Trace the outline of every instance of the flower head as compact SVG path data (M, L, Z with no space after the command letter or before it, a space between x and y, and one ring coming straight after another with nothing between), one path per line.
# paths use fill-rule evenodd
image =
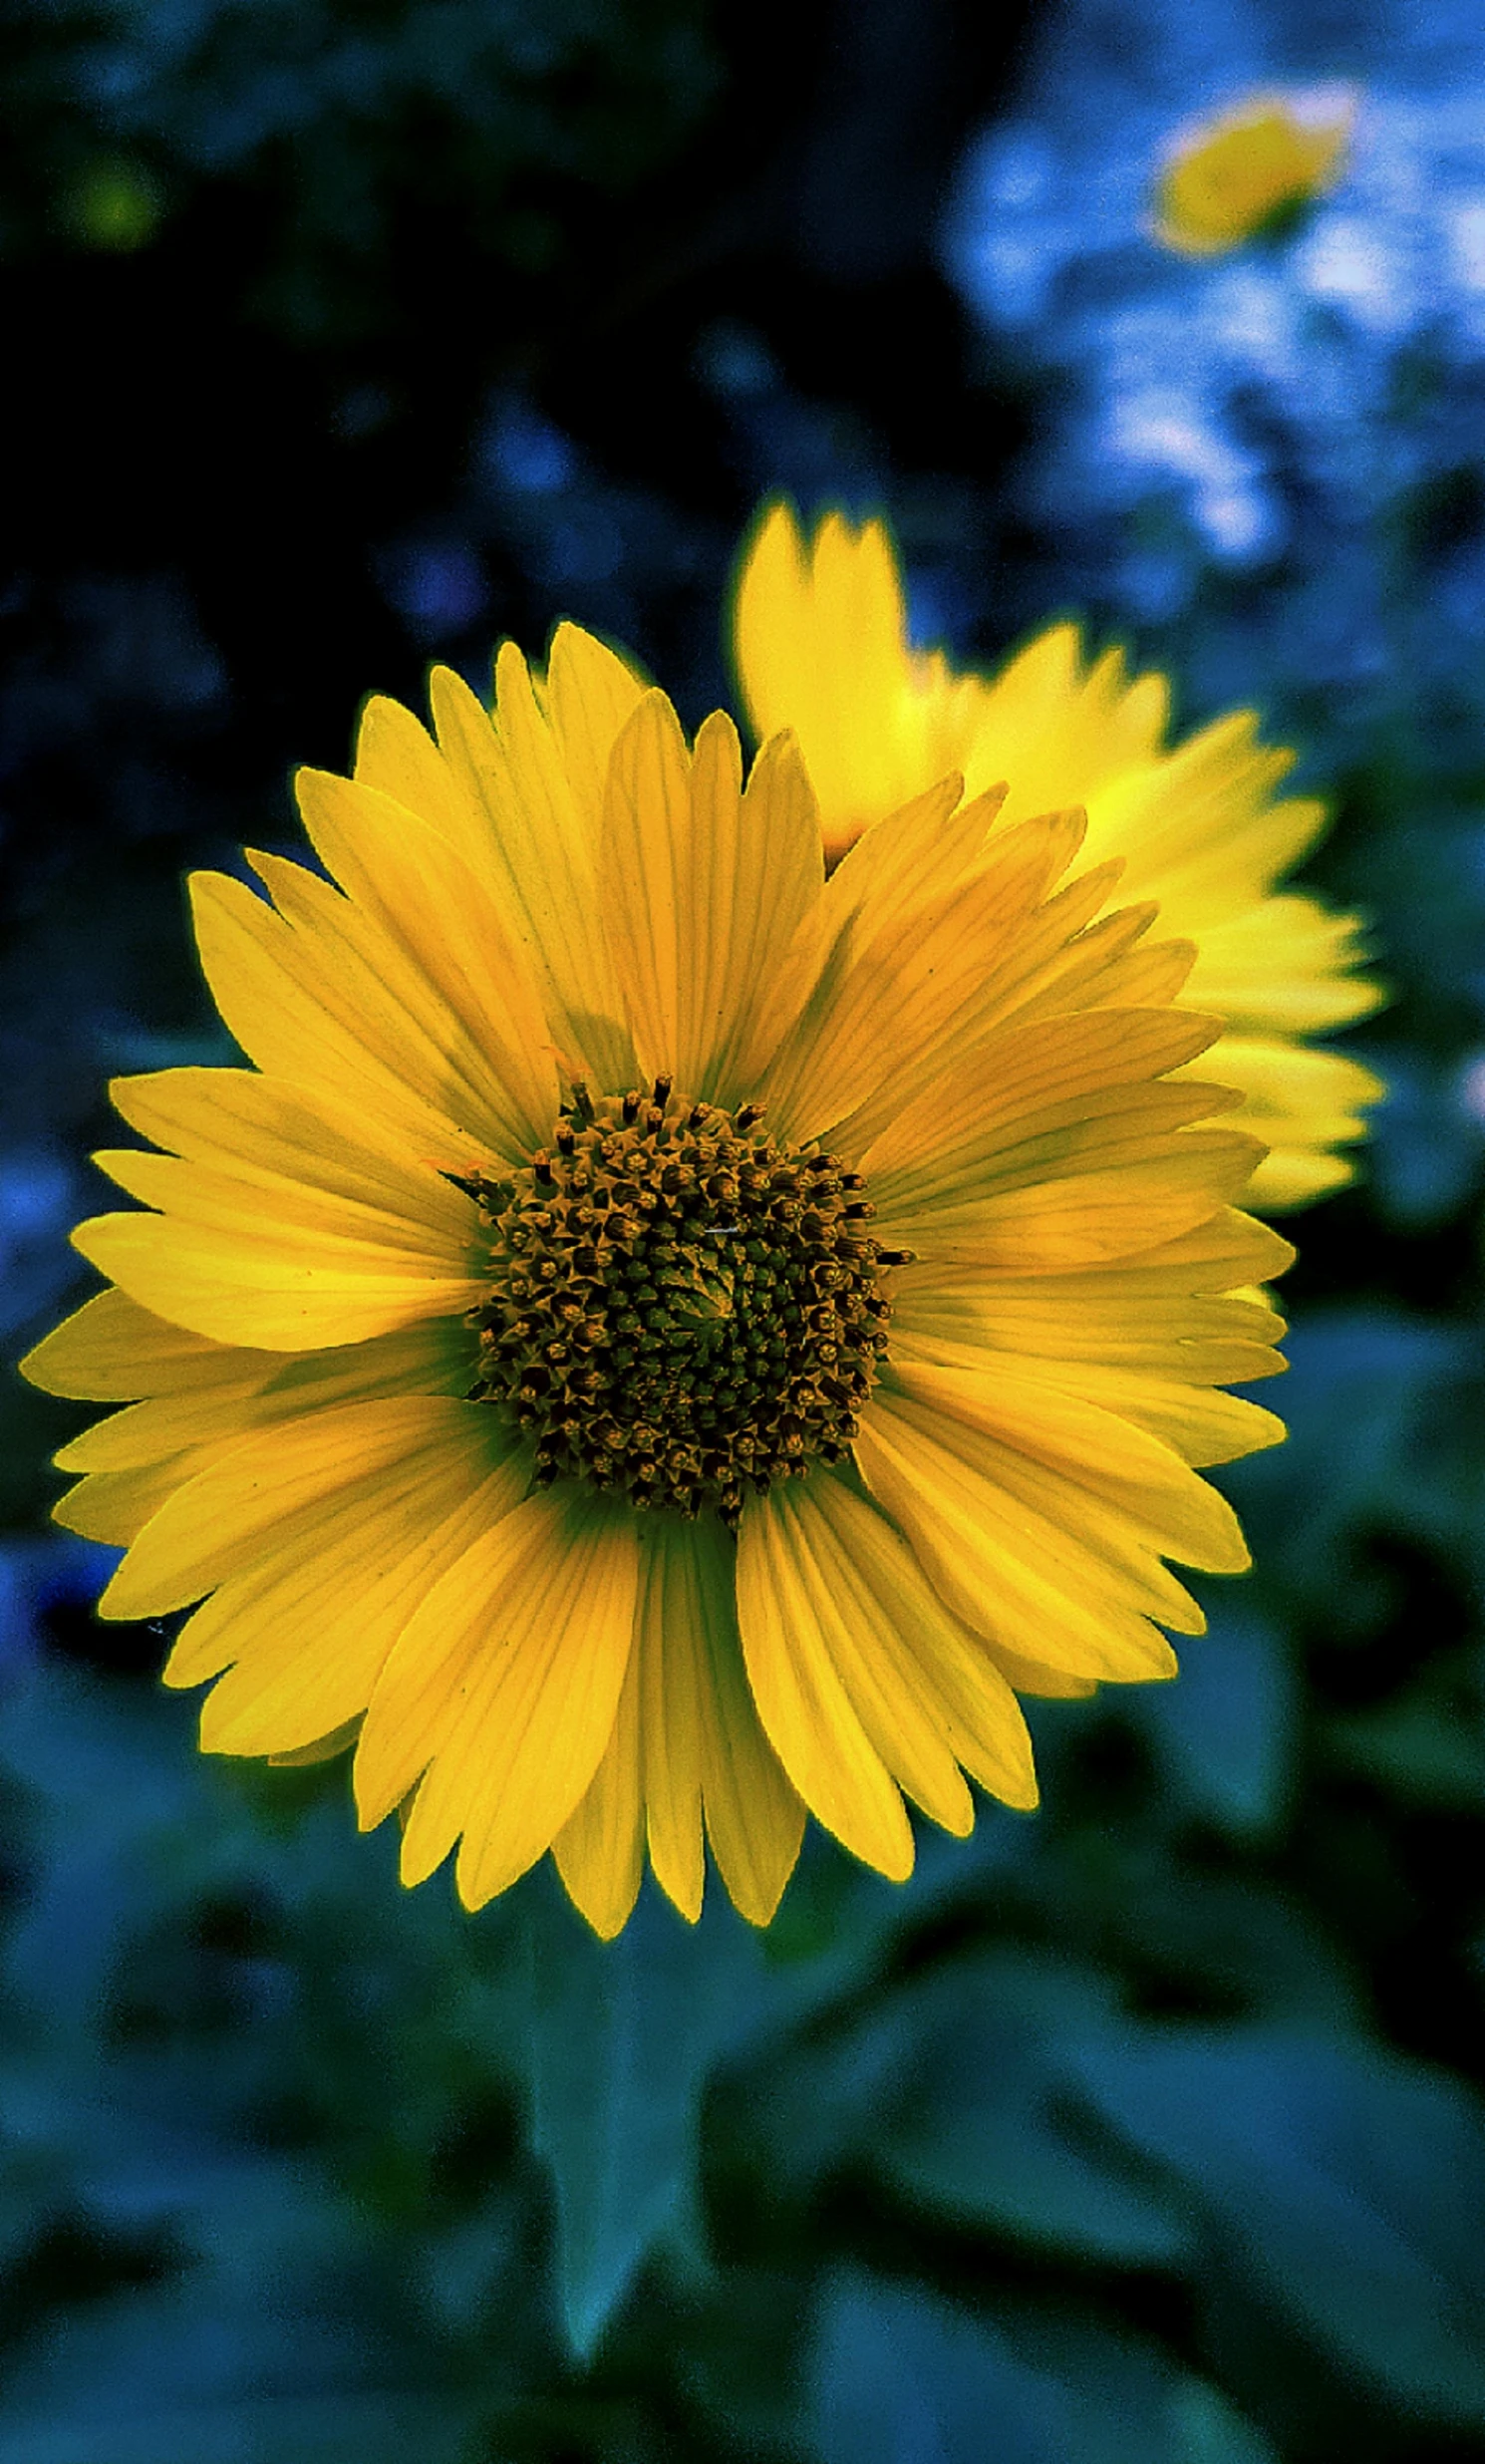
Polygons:
M1167 749L1168 685L1157 673L1129 679L1116 649L1087 665L1071 625L1048 629L993 678L953 671L942 654L913 651L893 544L880 520L856 527L830 513L807 540L786 504L767 507L742 561L736 601L735 652L744 701L759 736L792 728L817 797L827 848L838 855L874 822L951 770L962 773L971 796L1009 780L994 826L1003 830L1054 801L1085 809L1089 857L1120 860L1118 896L1158 900L1162 927L1189 936L1197 949L1186 997L1226 1023L1214 1074L1246 1095L1244 1121L1269 1147L1249 1196L1269 1210L1301 1204L1350 1179L1352 1166L1335 1149L1364 1134L1359 1110L1383 1091L1369 1071L1308 1040L1368 1013L1381 996L1354 972L1361 957L1357 922L1277 885L1323 829L1323 805L1274 793L1294 757L1259 743L1254 713L1236 713Z
M1259 92L1186 130L1176 141L1156 186L1155 227L1158 237L1176 252L1196 256L1222 254L1284 221L1335 181L1343 159L1355 114L1354 97L1333 91L1320 96Z
M1232 1511L1194 1468L1276 1440L1280 1423L1220 1387L1273 1370L1279 1321L1252 1288L1287 1262L1285 1244L1228 1204L1252 1173L1255 1141L1209 1121L1227 1098L1182 1075L1218 1030L1177 1003L1192 951L1152 932L1152 906L1109 908L1118 863L1085 864L1069 798L1006 824L998 797L944 778L873 822L828 876L815 798L791 738L771 737L744 781L736 730L718 713L688 745L669 703L592 638L562 626L542 676L505 647L492 712L446 671L432 680L437 739L387 700L366 708L353 779L302 772L299 803L324 874L256 854L268 899L213 873L191 884L202 964L247 1069L174 1069L115 1083L116 1105L147 1141L100 1158L142 1207L93 1219L74 1238L111 1284L31 1355L29 1375L55 1390L125 1403L59 1458L84 1476L58 1509L70 1526L128 1548L101 1605L119 1619L185 1611L166 1682L213 1685L201 1722L209 1750L306 1760L352 1742L362 1824L402 1812L404 1879L417 1883L457 1847L457 1888L476 1907L552 1849L572 1897L604 1935L625 1923L647 1855L671 1899L695 1918L710 1846L737 1906L766 1922L794 1862L807 1809L866 1863L901 1878L914 1859L905 1797L956 1834L972 1827L969 1778L1023 1808L1037 1795L1018 1690L1065 1694L1172 1672L1164 1627L1199 1632L1201 1613L1162 1560L1236 1571L1247 1559Z

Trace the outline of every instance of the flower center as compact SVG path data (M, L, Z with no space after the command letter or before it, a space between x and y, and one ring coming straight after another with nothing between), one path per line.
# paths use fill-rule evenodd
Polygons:
M537 1482L578 1474L645 1507L716 1511L735 1525L746 1495L848 1451L886 1344L890 1307L880 1288L881 1269L905 1263L909 1253L882 1248L865 1229L873 1212L860 1177L814 1144L792 1149L764 1135L757 1103L733 1111L677 1094L663 1078L650 1090L594 1099L580 1083L560 1116L550 1144L508 1177L463 1180L490 1228L490 1297L470 1315L479 1332L477 1398L506 1404L535 1438Z

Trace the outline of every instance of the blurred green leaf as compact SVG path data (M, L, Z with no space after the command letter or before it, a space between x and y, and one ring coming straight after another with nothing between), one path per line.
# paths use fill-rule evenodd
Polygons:
M950 1971L936 1980L934 2020L923 2028L910 2074L896 2100L873 2118L869 2150L879 2172L917 2206L953 2224L997 2230L1043 2248L1125 2267L1175 2267L1188 2255L1191 2237L1180 2207L1068 2111L1052 2047L1063 2030L1077 2035L1107 2019L1107 1987L1070 1969L1059 1977L1003 1953L979 1962L974 1973ZM1046 1984L1066 1987L1055 2018L1047 2008Z
M753 1939L717 1892L694 1930L648 1887L627 1927L612 1944L599 1942L544 1872L527 1892L524 1908L529 1985L525 2042L516 2052L532 2093L532 2144L551 2169L557 2215L557 2288L563 2320L575 2351L589 2355L650 2252L669 2235L685 2233L695 2202L700 2102L709 2071L755 2021L762 1966Z
M1485 2420L1485 2114L1448 2075L1369 2046L1267 2030L1153 2030L1091 2037L1066 2049L1067 2065L1101 2115L1199 2198L1247 2270L1347 2372L1428 2419L1477 2426Z
M78 2310L54 2332L42 2356L15 2371L0 2416L0 2464L402 2464L415 2451L423 2464L454 2464L467 2450L469 2407L436 2386L390 2381L374 2345L359 2355L349 2334L285 2299L276 2307L262 2288L258 2301L240 2305L189 2276L177 2284L118 2298L95 2310Z
M1273 2464L1273 2449L1212 2390L1176 2371L1154 2347L1097 2328L1025 2316L984 2318L930 2296L850 2272L829 2285L822 2307L812 2367L812 2427L819 2464L985 2464L988 2457L1028 2464Z
M1292 1373L1284 1382L1283 1406L1290 1433L1286 1446L1233 1467L1223 1475L1244 1516L1262 1578L1328 1633L1369 1631L1390 1606L1365 1558L1366 1542L1376 1534L1392 1535L1454 1555L1462 1547L1485 1566L1485 1467L1479 1444L1479 1345L1472 1329L1375 1309L1319 1314L1297 1325L1290 1342Z
M877 2003L839 2032L809 2040L758 2081L754 2115L770 2173L797 2193L840 2166L867 2168L929 2218L963 2228L1006 2234L1082 2258L1138 2266L1173 2266L1185 2251L1187 2236L1178 2208L1068 2112L1051 2047L1061 2038L1109 2023L1111 1981L1068 1962L1003 1949L936 1969Z
M1475 1812L1485 1811L1485 1672L1479 1652L1471 1652L1437 1661L1395 1700L1365 1711L1336 1715L1327 1722L1325 1734L1332 1752L1345 1765L1374 1779L1407 1804Z
M1357 1058L1376 1068L1386 1080L1388 1096L1375 1115L1367 1171L1383 1214L1406 1227L1433 1227L1457 1213L1473 1192L1485 1153L1485 1125L1467 1094L1457 1063L1442 1068L1432 1057L1394 1048L1383 1052L1357 1052ZM1469 943L1469 966L1479 970L1478 926Z
M1155 1746L1163 1775L1188 1807L1234 1837L1265 1837L1280 1820L1293 1778L1298 1712L1295 1679L1283 1639L1272 1622L1251 1609L1225 1603L1209 1615L1208 1632L1184 1644L1177 1682L1131 1690L1124 1707Z

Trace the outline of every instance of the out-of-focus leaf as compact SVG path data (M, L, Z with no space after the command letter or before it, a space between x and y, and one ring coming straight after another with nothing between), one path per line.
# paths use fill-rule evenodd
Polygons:
M853 2273L841 2276L827 2289L811 2370L811 2427L819 2464L1272 2464L1272 2448L1213 2391L1177 2372L1152 2347L1091 2327L1022 2318L983 2319L933 2297Z
M1428 2419L1478 2426L1485 2417L1485 2115L1448 2076L1366 2045L1268 2031L1152 2031L1090 2038L1066 2049L1067 2063L1100 2114L1146 2155L1162 2161L1204 2204L1248 2272L1345 2370Z
M1206 1634L1184 1645L1178 1682L1132 1690L1126 1707L1155 1745L1164 1776L1191 1808L1234 1837L1262 1836L1275 1826L1283 1809L1292 1775L1297 1709L1295 1682L1282 1638L1270 1621L1249 1609L1225 1606L1210 1618Z
M1480 1171L1485 1141L1478 1112L1465 1100L1458 1074L1396 1050L1368 1057L1387 1081L1387 1097L1375 1116L1368 1162L1369 1178L1385 1215L1409 1229L1430 1228L1450 1218L1468 1198Z
M1396 1534L1452 1553L1480 1519L1485 1500L1478 1446L1478 1406L1466 1384L1478 1371L1476 1343L1459 1327L1375 1311L1336 1312L1298 1326L1291 1340L1292 1374L1285 1380L1284 1412L1291 1433L1284 1447L1236 1466L1223 1476L1241 1506L1263 1577L1281 1582L1294 1602L1332 1631L1364 1631L1377 1621L1360 1544L1372 1533Z
M1406 1803L1463 1811L1485 1812L1485 1671L1478 1653L1435 1663L1395 1700L1370 1710L1332 1717L1325 1732L1331 1749L1344 1764L1375 1779Z
M699 2110L709 2079L719 2067L746 2053L749 2058L868 1984L894 1941L1017 1852L1016 1833L990 1810L976 1852L931 1834L911 1884L899 1889L815 1847L816 1891L777 1940L752 1933L714 1886L700 1925L693 1931L648 1887L625 1931L611 1944L598 1943L544 1873L530 1879L523 1902L528 1984L524 1997L497 1990L486 2022L506 2034L505 2053L530 2089L533 2145L550 2168L556 2197L559 2301L574 2350L588 2356L648 2255L661 2245L693 2280L706 2267L696 2191ZM819 2162L835 2147L841 2119L861 2103L836 2087ZM809 2086L804 2091L819 2121L827 2115Z
M772 2023L796 2023L842 1996L858 1992L916 1927L942 1920L950 1908L1003 1881L1037 1851L1036 1819L981 1798L974 1831L967 1840L954 1839L927 1821L915 1825L916 1865L905 1883L894 1883L844 1857L813 1825L807 1827L799 1863L774 1918L759 1938L759 1949L777 1989L767 2010Z
M26 1908L6 1944L0 1975L28 2008L45 2011L49 2027L82 2045L97 2024L124 1939L157 1904L160 1876L147 1850L151 1838L201 1808L204 1793L185 1727L172 1707L47 1665L16 1686L7 1701L0 1761L21 1787L41 1854ZM159 1751L166 1725L179 1731L179 1756Z
M466 2450L469 2408L441 2389L384 2378L375 2349L359 2355L344 2333L294 2307L238 2306L188 2277L177 2284L117 2298L97 2309L76 2310L57 2331L40 2357L14 2373L0 2415L0 2464L402 2464L414 2452L423 2464L453 2464Z
M761 1965L752 1938L714 1892L702 1923L694 1931L649 1889L616 1942L599 1943L543 1874L527 1894L525 1910L529 1987L524 2045L514 2051L530 2085L533 2145L551 2169L556 2201L558 2293L564 2324L577 2353L589 2354L648 2254L670 2234L684 2233L694 2200L700 2099L711 2067L751 2025L759 2002Z
M798 2452L798 2365L808 2319L800 2253L792 2270L761 2271L735 2265L729 2268L719 2298L668 2316L664 2330L687 2394L716 2429L719 2452L771 2458L776 2451L792 2457Z
M976 2042L952 2074L938 2077L917 2107L882 2124L877 2155L883 2174L920 2209L956 2225L996 2230L1052 2250L1128 2267L1177 2265L1188 2250L1189 2236L1176 2204L1130 2176L1105 2149L1080 2144L1076 2124L1055 2110L1053 2082L1035 2050L1008 2044L1000 2049L1000 2068L986 2070L981 2056L994 2048Z
M1151 2186L1066 2110L1053 2046L1108 2022L1110 1996L1107 1981L1066 1964L1003 1952L948 1970L903 1998L897 2021L915 2021L911 2057L894 2097L878 2093L875 2110L858 2118L861 2152L912 2203L949 2222L1008 2233L1052 2250L1130 2266L1170 2266L1180 2261L1190 2239L1178 2205Z

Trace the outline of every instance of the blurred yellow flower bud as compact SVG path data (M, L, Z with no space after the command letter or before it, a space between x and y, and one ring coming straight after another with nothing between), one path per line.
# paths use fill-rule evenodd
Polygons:
M1337 177L1355 115L1355 96L1346 89L1332 88L1319 93L1257 93L1185 130L1174 143L1154 192L1154 228L1163 245L1195 257L1229 251L1290 216Z

